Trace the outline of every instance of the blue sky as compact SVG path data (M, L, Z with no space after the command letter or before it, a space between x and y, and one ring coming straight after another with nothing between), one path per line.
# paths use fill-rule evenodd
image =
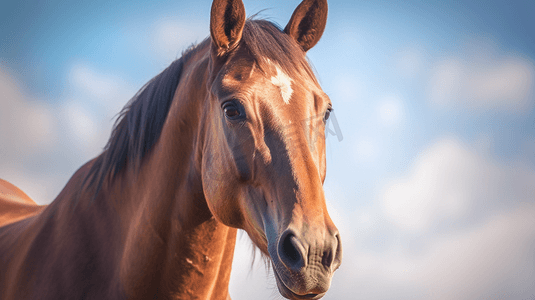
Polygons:
M325 299L532 299L535 295L535 228L535 25L533 1L402 1L330 1L328 24L322 40L308 53L323 87L331 97L343 137L328 136L328 174L325 188L332 216L342 232L345 252L344 264L335 276L332 289ZM13 1L0 3L0 139L0 177L18 185L39 203L50 203L79 165L99 154L109 135L113 117L139 88L178 57L187 46L208 36L210 1L95 1L91 2L71 1ZM236 262L231 288L234 299L249 299L252 294L261 291L257 299L278 299L273 279L265 276L259 264L249 275L249 263ZM284 26L299 1L244 1L249 16L266 8L260 15ZM237 249L237 255L249 255L245 237ZM244 276L247 280L248 289L239 288Z

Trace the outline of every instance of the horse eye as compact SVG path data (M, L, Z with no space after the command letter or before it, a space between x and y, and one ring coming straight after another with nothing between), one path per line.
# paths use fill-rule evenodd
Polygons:
M227 103L223 105L223 110L226 117L231 120L234 120L240 117L241 115L240 109L234 104L232 103Z
M330 113L331 113L333 109L332 108L328 108L325 114L324 118L324 122L325 122L329 119L330 115Z

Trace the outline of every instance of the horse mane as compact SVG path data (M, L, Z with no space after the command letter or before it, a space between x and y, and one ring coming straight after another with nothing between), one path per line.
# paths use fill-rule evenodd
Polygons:
M118 115L110 137L101 154L95 160L83 182L83 186L95 187L93 199L97 196L107 176L111 183L128 164L132 164L137 171L145 155L150 151L159 138L171 105L177 87L180 81L184 65L192 55L196 53L202 44L209 41L208 38L199 44L191 46L183 52L182 57L176 60L158 75L153 78L140 89L123 108ZM283 32L279 26L269 21L260 19L256 20L252 16L245 22L241 43L243 43L255 60L258 67L263 71L269 70L269 60L277 62L284 71L293 76L303 75L297 72L304 70L312 79L316 80L309 63L301 48L293 39Z
M143 86L129 101L118 114L109 139L101 154L95 160L84 180L83 185L89 183L89 187L96 186L94 197L96 197L101 188L105 178L108 174L111 182L125 166L129 163L139 167L143 158L157 141L160 135L173 99L175 91L180 80L184 64L195 51L197 46L193 45L183 52L182 56Z

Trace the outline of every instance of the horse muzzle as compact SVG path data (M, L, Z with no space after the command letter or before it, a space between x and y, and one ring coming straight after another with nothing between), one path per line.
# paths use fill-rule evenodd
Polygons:
M323 297L329 288L334 271L340 266L342 255L342 247L339 233L336 229L331 231L323 230L318 230L298 231L291 229L286 229L275 243L271 244L269 248L269 252L272 259L277 285L281 295L289 299L319 299Z

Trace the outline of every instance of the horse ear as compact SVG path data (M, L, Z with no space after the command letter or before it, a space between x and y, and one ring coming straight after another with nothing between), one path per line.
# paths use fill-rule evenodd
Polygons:
M246 18L245 9L242 0L214 0L211 7L210 28L212 43L218 55L222 55L235 48L241 39Z
M283 31L294 38L301 47L306 52L314 46L318 42L322 35L326 24L328 8L327 0L303 0L294 12L289 22Z

